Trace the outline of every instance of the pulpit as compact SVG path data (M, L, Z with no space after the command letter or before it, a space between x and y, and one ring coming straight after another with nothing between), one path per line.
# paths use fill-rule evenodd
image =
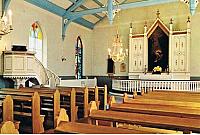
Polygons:
M29 52L15 51L5 51L3 52L4 62L3 77L6 78L11 78L15 83L15 87L19 87L19 86L21 83L24 87L25 85L25 81L30 78L36 78L36 75L34 71L34 66L35 68L34 61L35 61L34 54L33 52Z

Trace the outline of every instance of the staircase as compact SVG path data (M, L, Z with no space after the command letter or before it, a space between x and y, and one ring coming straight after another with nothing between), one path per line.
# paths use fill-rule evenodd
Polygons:
M60 79L54 72L49 69L45 68L41 62L36 58L34 53L32 52L21 52L11 51L7 51L3 53L4 68L3 69L3 77L6 78L11 78L15 83L15 87L18 88L21 83L24 87L26 81L32 78L33 79L37 79L39 85L44 85L42 86L54 88L58 85L60 84Z

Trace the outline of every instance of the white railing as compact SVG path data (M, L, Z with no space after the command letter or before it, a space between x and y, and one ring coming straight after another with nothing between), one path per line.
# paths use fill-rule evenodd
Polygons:
M44 67L42 63L35 57L35 65L37 68L36 67L34 72L36 73L38 81L39 81L39 83L49 87L54 88L59 85L60 85L61 80L60 79L54 72L49 69Z
M49 79L49 84L51 88L53 88L59 85L60 85L61 81L61 80L58 75L57 75L52 71L50 69L46 68L46 71L48 75Z
M75 87L85 87L85 86L89 87L93 87L97 86L97 78L93 78L95 79L79 79L65 80L61 80L60 86Z
M160 90L180 91L187 91L196 92L200 92L200 81L178 81L174 80L166 81L155 80L157 81L143 80L113 80L112 83L112 89L115 90L127 92L134 92L135 89L137 92L141 92L141 89L144 89L144 91L147 91L147 89Z
M35 57L35 62L34 66L35 64L34 72L36 73L37 79L41 85L42 84L45 85L49 85L49 77L46 71L46 69L40 61Z

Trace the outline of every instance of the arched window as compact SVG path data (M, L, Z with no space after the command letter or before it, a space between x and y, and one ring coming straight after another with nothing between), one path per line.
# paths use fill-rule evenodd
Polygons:
M80 37L81 36L78 36L77 41L75 48L75 75L76 79L82 79L83 73L83 48L82 41Z
M29 51L34 51L36 54L35 55L38 60L43 63L43 34L41 28L37 22L34 22L31 27L30 29L29 38Z

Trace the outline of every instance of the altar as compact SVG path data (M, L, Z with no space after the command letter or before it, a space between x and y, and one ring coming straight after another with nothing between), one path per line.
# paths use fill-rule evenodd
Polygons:
M134 29L132 24L130 25L129 42L129 79L134 79L157 80L190 80L190 43L191 37L190 39L191 34L190 27L190 20L189 16L187 21L186 19L185 22L186 30L174 30L173 25L174 25L172 19L169 20L169 27L164 24L165 24L160 18L160 14L158 10L157 14L157 18L154 23L149 26L148 22L145 22L144 27L144 33L139 34L134 33L133 30ZM161 67L161 74L152 74L153 70L157 67Z

